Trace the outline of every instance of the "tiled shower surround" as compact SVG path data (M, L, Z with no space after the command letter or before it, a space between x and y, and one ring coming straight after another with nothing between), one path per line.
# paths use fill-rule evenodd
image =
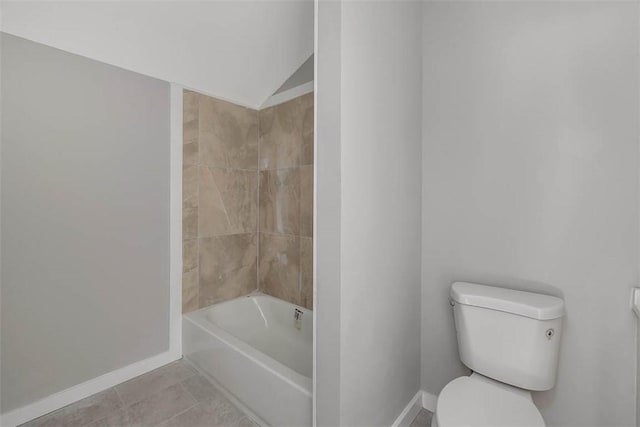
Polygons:
M313 94L304 95L282 104L258 111L189 91L184 91L183 218L183 313L249 293L257 289L274 296L312 309L313 154Z

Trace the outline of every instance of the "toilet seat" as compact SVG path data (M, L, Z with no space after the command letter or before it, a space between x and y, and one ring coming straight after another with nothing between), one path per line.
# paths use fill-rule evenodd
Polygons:
M472 376L458 378L448 383L439 395L435 415L438 427L477 427L481 426L504 427L544 427L545 423L539 411L532 401L529 392L506 385L474 373Z

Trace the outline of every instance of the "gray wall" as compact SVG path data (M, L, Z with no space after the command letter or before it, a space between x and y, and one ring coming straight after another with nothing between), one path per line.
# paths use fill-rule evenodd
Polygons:
M345 2L321 5L318 40L318 171L317 280L318 298L318 421L324 423L336 422L335 407L339 405L339 425L350 426L390 425L419 389L420 351L421 105L421 61L421 2ZM326 394L335 389L335 374L330 372L329 384L322 384L328 367L339 373L339 403ZM326 349L329 333L340 335L339 363L336 367L335 349ZM339 295L335 294L336 284L327 282L333 275L326 270L339 266ZM340 26L339 31L321 20L331 17ZM329 316L335 316L339 306L339 331ZM336 46L339 57L329 54L324 48ZM338 166L340 176L324 181ZM326 190L340 195L339 203L327 195ZM329 252L333 248L340 256L339 265ZM335 232L340 232L339 253L335 246ZM332 303L330 312L322 312L323 303ZM329 225L335 226L328 237L322 235ZM334 223L339 213L339 227Z
M340 336L341 314L340 306L341 276L341 92L341 23L342 3L338 1L319 1L317 5L316 18L317 35L316 60L315 137L315 196L314 239L315 275L314 318L315 337L314 414L317 426L338 426L340 421Z
M556 389L533 396L549 426L635 426L635 322L629 306L630 287L638 283L638 54L638 3L616 2L469 2L461 3L424 3L423 205L422 387L435 394L449 381L465 372L458 359L453 320L447 297L451 281L466 280L549 293L565 298L567 313Z
M409 1L347 2L342 5L342 147L341 180L342 191L341 306L341 425L352 426L390 425L419 389L420 351L421 151L421 72L421 3Z
M169 340L169 84L14 37L2 34L2 95L1 250L2 258L1 377L2 409L3 413L105 373L168 350Z

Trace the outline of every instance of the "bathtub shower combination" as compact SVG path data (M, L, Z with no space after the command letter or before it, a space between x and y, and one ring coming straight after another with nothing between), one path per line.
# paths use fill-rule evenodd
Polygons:
M213 305L184 315L183 326L183 355L201 370L211 376L227 391L247 407L263 423L271 425L308 426L312 425L313 320L313 312L265 294L257 293Z

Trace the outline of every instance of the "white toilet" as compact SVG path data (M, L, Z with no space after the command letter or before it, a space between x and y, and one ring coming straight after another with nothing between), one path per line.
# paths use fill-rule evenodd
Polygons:
M450 287L460 358L463 363L473 371L471 375L455 379L446 385L439 395L431 427L474 427L478 426L507 427L532 427L545 426L545 422L532 400L530 391L541 391L553 388L556 377L564 311L563 299L546 295L462 282L456 282Z

